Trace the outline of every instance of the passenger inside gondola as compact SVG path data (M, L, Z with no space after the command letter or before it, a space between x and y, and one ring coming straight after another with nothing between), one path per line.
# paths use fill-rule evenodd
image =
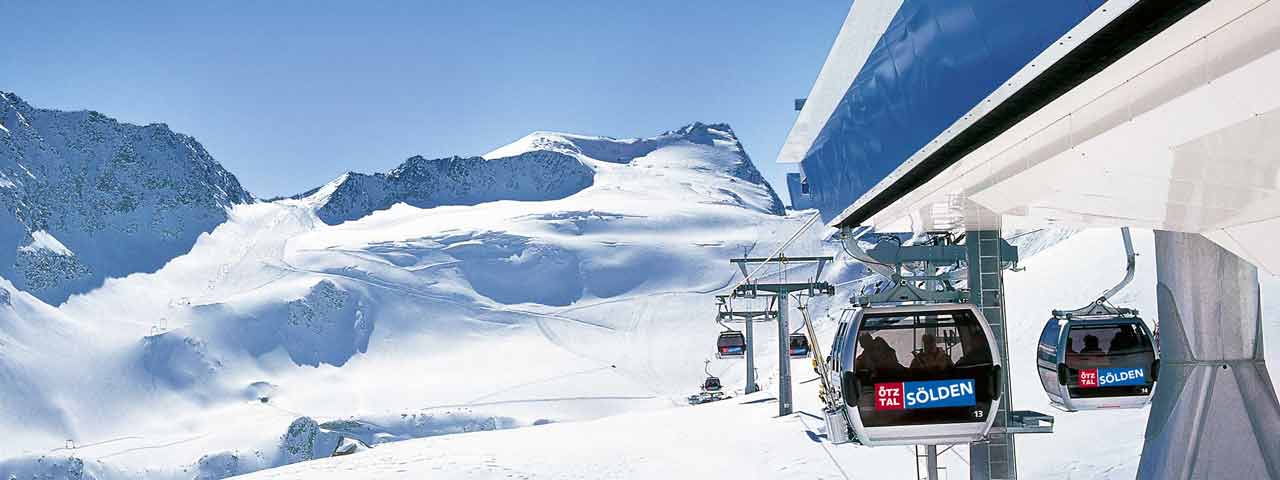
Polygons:
M863 334L859 336L858 342L863 351L855 360L855 369L860 371L865 370L874 372L898 370L904 369L897 356L897 352L882 337L873 337L867 334Z
M1132 353L1140 348L1140 342L1138 337L1133 331L1133 326L1123 326L1111 341L1108 350L1108 354L1113 355L1120 355Z
M923 345L923 349L915 354L910 366L911 370L940 371L950 369L954 367L955 365L950 356L945 350L937 345L936 336L927 333L922 335L921 340Z
M961 337L962 341L961 344L964 353L956 363L956 367L964 367L988 365L992 363L991 351L984 336L973 331L961 331Z
M1098 337L1091 335L1086 335L1084 338L1084 348L1080 350L1079 354L1102 354L1103 352L1100 347Z
M857 339L858 349L853 364L859 393L850 397L857 401L860 420L865 427L939 425L944 424L982 422L986 420L983 415L999 392L999 384L993 384L993 360L986 334L979 320L965 308L951 311L871 315L864 316ZM971 393L969 398L954 405L938 406L929 405L930 399L936 402L949 397L914 397L917 392L952 384ZM896 388L900 397L897 403L886 399L886 392Z

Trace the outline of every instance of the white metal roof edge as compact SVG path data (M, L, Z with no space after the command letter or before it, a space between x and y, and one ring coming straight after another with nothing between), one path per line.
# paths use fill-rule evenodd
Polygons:
M871 52L901 7L903 0L859 0L854 2L818 76L777 158L777 163L798 163L804 158L816 138L863 67Z

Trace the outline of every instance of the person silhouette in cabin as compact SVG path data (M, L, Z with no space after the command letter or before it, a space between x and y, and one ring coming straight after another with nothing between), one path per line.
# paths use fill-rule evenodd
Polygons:
M1080 350L1079 354L1100 354L1104 353L1100 347L1100 343L1099 338L1093 335L1086 335L1083 339L1084 343L1084 347Z
M863 352L855 360L855 370L870 370L875 373L897 370L905 368L898 361L896 351L883 338L873 337L868 334L862 334L857 340Z
M945 350L937 345L936 337L934 335L925 333L921 338L923 349L916 353L909 367L913 370L934 371L942 371L950 369L954 367L954 363Z
M1131 353L1140 347L1140 342L1138 337L1133 331L1133 327L1129 326L1123 326L1119 332L1114 336L1109 345L1108 354L1113 355L1119 355Z

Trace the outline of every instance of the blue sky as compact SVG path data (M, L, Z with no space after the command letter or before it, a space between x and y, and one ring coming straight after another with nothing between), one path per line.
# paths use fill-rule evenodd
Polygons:
M479 155L538 129L627 137L654 135L695 121L731 123L751 156L784 196L783 169L773 162L795 116L791 100L806 95L849 8L849 0L769 1L643 1L201 2L35 2L0 0L0 17L5 45L0 51L0 90L12 91L38 107L95 110L131 123L165 122L174 130L192 135L259 197L300 193L347 171L384 171L410 156Z

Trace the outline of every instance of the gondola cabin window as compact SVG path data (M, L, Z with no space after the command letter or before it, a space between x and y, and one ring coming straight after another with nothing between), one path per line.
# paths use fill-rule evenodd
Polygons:
M1067 385L1072 398L1079 398L1148 395L1153 385L1152 370L1155 359L1154 347L1145 329L1133 324L1100 324L1082 323L1072 325L1069 330L1064 352L1067 366Z
M992 401L998 394L991 349L982 326L969 309L912 313L868 313L863 317L856 340L857 344L853 368L859 382L858 410L865 427L984 422Z
M1058 380L1057 367L1057 348L1062 328L1060 320L1050 320L1043 329L1037 350L1037 359L1039 375L1043 386L1047 393L1057 391Z

